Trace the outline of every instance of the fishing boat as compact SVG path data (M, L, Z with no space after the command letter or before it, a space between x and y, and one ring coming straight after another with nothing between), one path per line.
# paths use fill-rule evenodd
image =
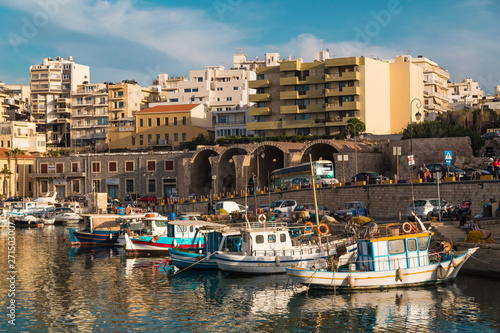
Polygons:
M125 250L128 255L161 255L168 254L168 249L177 247L182 248L190 248L193 241L196 243L195 247L200 248L204 246L204 240L202 236L196 233L195 227L200 223L194 216L190 216L191 220L175 220L171 221L168 217L152 214L147 214L145 219L147 234L137 235L129 232L124 234L125 238Z
M54 214L55 223L58 224L78 224L82 219L83 218L72 209L68 207L58 207L60 208L56 208L56 210Z
M341 290L381 289L416 286L430 284L439 284L454 279L466 261L475 253L478 248L472 248L465 251L453 251L450 245L444 248L442 252L434 252L429 249L433 232L427 230L421 221L417 218L419 227L409 221L399 225L387 225L383 226L371 223L357 241L357 258L345 265L339 264L333 260L323 262L324 265L317 265L313 268L295 267L287 267L286 271L293 281L314 288L323 288Z
M22 217L28 215L40 215L46 213L53 212L55 209L53 205L51 204L40 203L32 201L24 201L20 202L16 202L12 204L8 213L9 217L17 218Z
M199 247L194 243L197 238L196 234L189 248L168 248L174 266L183 269L187 268L192 269L218 269L215 254L219 251L223 251L225 246L229 244L235 247L235 244L241 243L241 234L239 230L224 224L202 221L198 221L196 228L197 232L201 234L204 240L204 247Z
M292 239L290 230L285 223L266 221L265 222L247 223L247 228L241 230L241 240L235 240L235 251L229 251L228 246L224 251L216 253L216 261L220 270L231 272L254 274L263 274L286 273L286 268L295 265L299 265L303 267L312 267L322 259L338 254L341 262L346 262L355 250L351 240L343 237L327 236L327 230L322 229L320 237L313 236L313 233Z
M40 218L36 217L32 215L23 215L25 216L21 216L13 217L12 219L16 227L41 227L44 225L44 221Z
M98 245L103 246L113 246L117 241L120 231L120 226L118 221L119 215L113 214L83 214L84 224L84 228L69 228L70 239L73 246L94 246Z

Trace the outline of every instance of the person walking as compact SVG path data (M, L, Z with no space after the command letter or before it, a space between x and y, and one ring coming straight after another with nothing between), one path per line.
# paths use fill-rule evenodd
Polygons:
M493 168L494 178L497 179L499 178L500 162L499 158L495 158L495 159L493 163Z

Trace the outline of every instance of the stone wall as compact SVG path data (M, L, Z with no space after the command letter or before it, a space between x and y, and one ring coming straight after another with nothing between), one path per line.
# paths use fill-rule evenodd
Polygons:
M412 199L412 190L415 198L437 198L437 185L429 183L425 184L406 184L374 185L322 188L317 190L318 203L322 204L331 209L336 210L342 203L350 201L365 201L369 207L371 216L380 217L399 217L400 213L404 219L408 207ZM482 213L484 203L493 201L500 202L500 181L467 181L465 182L449 182L440 184L440 195L442 199L455 204L459 201L471 199L473 215ZM311 189L287 191L271 193L271 201L282 199L293 199L300 203L308 203L313 202L313 194ZM208 212L208 202L197 203L180 204L175 207L165 209L175 209L179 212ZM269 204L269 195L257 195L257 205ZM245 202L245 197L227 198L241 204ZM255 204L254 196L247 196L247 204Z

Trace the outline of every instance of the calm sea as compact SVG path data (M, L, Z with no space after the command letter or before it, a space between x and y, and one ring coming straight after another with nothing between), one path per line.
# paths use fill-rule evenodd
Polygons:
M460 275L455 284L430 288L341 294L308 291L304 287L293 286L285 275L247 277L226 275L220 272L182 273L170 278L159 272L158 267L164 260L160 258L127 259L122 249L97 248L84 250L70 246L67 228L48 226L38 229L16 229L15 264L13 275L8 256L8 230L0 230L0 292L2 299L0 330L22 332L123 332L146 331L181 332L351 332L373 331L464 332L500 332L500 290L498 281ZM9 315L12 309L14 303L15 322Z

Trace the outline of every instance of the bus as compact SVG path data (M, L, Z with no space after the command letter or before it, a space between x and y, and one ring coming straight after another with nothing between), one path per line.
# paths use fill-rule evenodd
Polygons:
M296 166L279 169L272 171L270 175L270 179L272 187L275 188L285 189L294 186L299 186L306 187L312 184L311 179L311 166L309 162ZM312 163L315 173L315 183L321 186L331 186L336 183L338 183L334 176L334 171L333 162L326 160L320 160Z

